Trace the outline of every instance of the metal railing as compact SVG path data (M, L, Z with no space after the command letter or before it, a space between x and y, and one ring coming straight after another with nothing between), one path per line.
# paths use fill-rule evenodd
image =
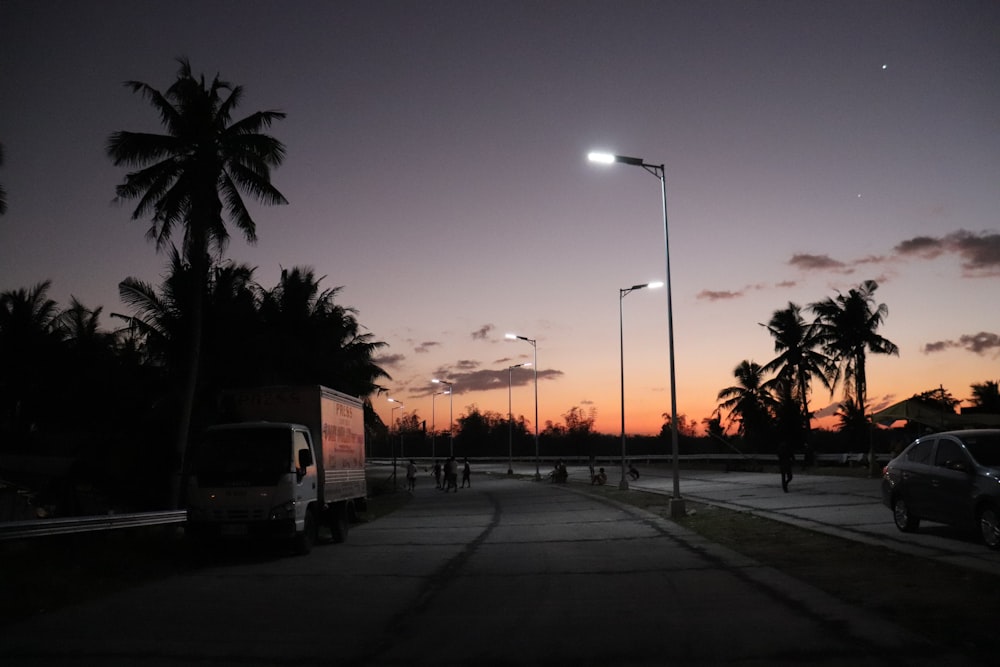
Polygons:
M0 522L0 540L7 540L120 529L184 523L187 513L183 510L166 511L45 519L9 522Z

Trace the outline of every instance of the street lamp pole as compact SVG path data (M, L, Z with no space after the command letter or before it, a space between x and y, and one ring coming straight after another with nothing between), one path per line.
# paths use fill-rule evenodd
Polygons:
M674 519L685 515L685 506L680 494L679 477L679 456L676 401L676 385L672 301L668 223L664 164L650 164L639 158L599 152L592 152L587 155L590 161L603 164L621 163L641 167L659 179L661 186L661 193L666 269L666 276L669 358L669 377L671 400L671 427L673 488L670 503L670 513Z
M623 314L623 303L624 297L633 291L640 289L660 287L664 284L658 281L644 284L633 285L632 287L619 289L620 331L620 376L621 398L621 477L619 485L619 490L629 490L626 474L626 432L625 428L624 359Z
M435 448L436 444L436 423L435 402L436 396L444 394L449 392L442 391L432 394L432 430L431 428L432 436L432 461L436 460Z
M512 463L512 439L513 433L512 410L512 369L522 367L532 364L528 363L523 363L514 365L508 367L508 414L509 436L509 462L507 475L513 475Z
M539 457L539 436L538 413L538 403L537 348L537 341L524 336L508 333L505 338L510 339L522 340L531 344L533 348L533 360L532 364L534 371L534 386L535 408L535 448L536 470L535 480L541 480Z
M397 409L403 410L404 404L393 398L388 398L387 401L389 402L398 404L398 407L393 406L390 411L390 419L391 423L394 423L394 411ZM391 445L393 464L393 480L394 490L396 486L397 477L396 476L397 462L396 458L395 447ZM400 441L401 445L400 450L400 456L402 456L402 432L401 428L397 427L397 431L400 437ZM390 438L390 444L392 441L391 436Z
M446 385L448 387L449 401L449 456L454 457L453 439L454 441L453 416L453 383L438 379L432 379L433 383Z

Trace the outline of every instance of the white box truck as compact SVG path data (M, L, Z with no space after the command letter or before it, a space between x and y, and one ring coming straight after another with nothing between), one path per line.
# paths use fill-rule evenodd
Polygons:
M212 425L194 445L188 456L186 494L187 519L186 530L194 538L263 538L289 540L299 553L308 553L319 538L337 542L346 540L348 525L366 505L364 408L360 399L318 385L305 386L282 386L226 391L221 398L220 413L227 423Z

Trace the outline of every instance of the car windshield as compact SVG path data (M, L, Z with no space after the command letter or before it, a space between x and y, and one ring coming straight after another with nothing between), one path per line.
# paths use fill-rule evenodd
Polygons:
M291 444L288 430L273 429L242 429L210 431L195 451L192 469L200 486L274 486L282 475L291 471Z
M991 467L1000 467L1000 432L993 433L979 434L972 436L962 436L962 440L968 450L974 459L981 465Z

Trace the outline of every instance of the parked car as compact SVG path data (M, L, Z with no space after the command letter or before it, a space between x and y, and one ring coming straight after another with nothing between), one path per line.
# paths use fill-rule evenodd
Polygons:
M918 438L886 465L883 471L882 494L884 504L892 510L895 525L903 532L917 531L921 520L933 521L978 531L986 545L993 549L1000 549L1000 429L951 430Z

